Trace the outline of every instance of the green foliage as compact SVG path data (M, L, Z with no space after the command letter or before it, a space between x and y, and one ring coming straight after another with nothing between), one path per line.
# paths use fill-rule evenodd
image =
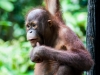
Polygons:
M0 21L0 25L5 26L12 26L12 22L8 21Z
M14 7L13 3L10 3L16 0L0 0L0 8L1 8L9 12L13 10L14 8Z
M32 48L29 48L30 45L27 41L26 43L24 37L20 37L18 40L14 40L5 42L2 40L0 40L0 75L33 75L33 71L34 63L32 63L29 59L29 53L31 49Z

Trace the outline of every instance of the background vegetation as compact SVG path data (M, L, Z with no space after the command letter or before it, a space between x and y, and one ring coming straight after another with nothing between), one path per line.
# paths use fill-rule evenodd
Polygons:
M0 75L33 75L33 71L35 63L32 63L29 58L29 53L31 49L31 45L30 44L26 39L26 33L24 24L25 18L26 13L31 9L34 7L39 6L44 6L44 2L43 4L42 0L0 0ZM87 14L87 0L60 0L61 6L63 13L63 17L66 23L79 37L83 42L85 46L86 41L85 38L86 32Z

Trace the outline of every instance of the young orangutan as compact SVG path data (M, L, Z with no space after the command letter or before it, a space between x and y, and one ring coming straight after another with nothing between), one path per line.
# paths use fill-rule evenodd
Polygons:
M35 68L34 75L82 75L83 72L86 71L90 70L93 65L93 61L90 54L83 45L79 38L77 36L70 28L66 26L62 18L61 12L60 9L59 0L45 0L46 4L46 8L36 8L30 11L28 14L26 18L26 22L25 22L27 33L27 40L29 40L31 44L34 48L32 50L30 54L30 57L31 61L36 63Z

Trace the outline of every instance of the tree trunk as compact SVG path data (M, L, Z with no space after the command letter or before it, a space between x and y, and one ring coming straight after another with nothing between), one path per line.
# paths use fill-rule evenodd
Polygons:
M100 67L100 43L99 45L100 39L100 35L99 37L100 33L100 27L99 29L100 21L100 10L99 12L100 8L99 9L100 5L99 7L100 3L99 0L88 0L88 21L87 25L88 23L87 27L87 31L86 32L87 36L86 41L87 39L87 48L91 54L93 59L94 59L95 64L89 72L87 72L87 75L100 75L100 71L99 73Z

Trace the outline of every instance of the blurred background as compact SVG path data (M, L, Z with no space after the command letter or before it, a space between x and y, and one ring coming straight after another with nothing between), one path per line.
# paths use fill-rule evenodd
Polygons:
M33 75L34 71L33 72L35 63L32 63L29 58L29 53L32 48L30 44L26 39L26 34L24 22L25 22L25 17L28 11L33 8L39 6L44 6L44 4L43 0L0 0L0 75ZM70 27L79 37L83 42L86 47L86 34L87 16L87 0L60 0L63 16L64 19L66 23L66 25Z

